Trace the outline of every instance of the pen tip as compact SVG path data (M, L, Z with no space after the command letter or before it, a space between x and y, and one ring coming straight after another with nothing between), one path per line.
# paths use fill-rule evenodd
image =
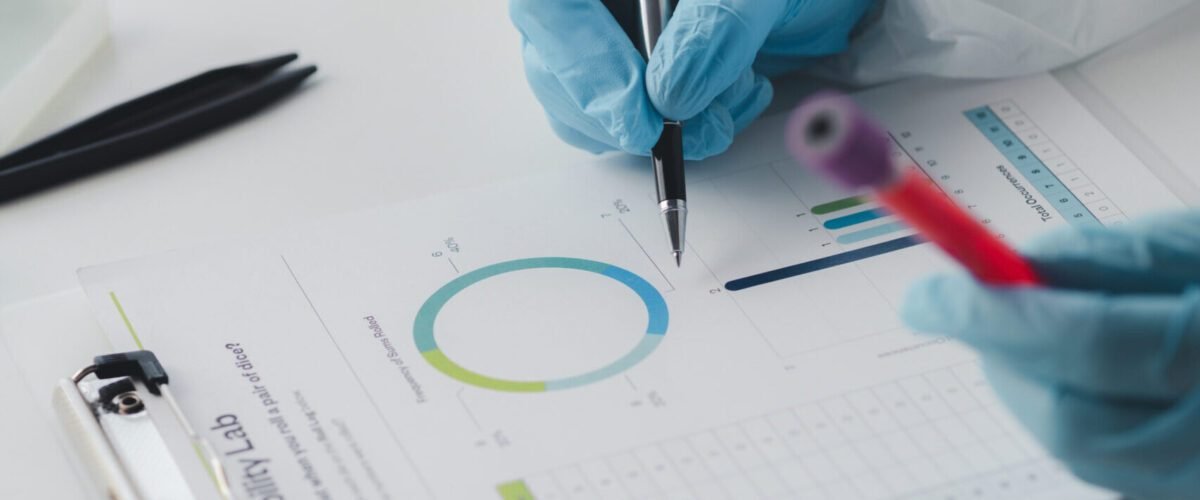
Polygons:
M682 251L674 251L673 254L677 267L681 267L682 255Z
M294 53L290 53L271 57L239 65L237 67L255 76L266 75L284 66L298 58L298 54Z

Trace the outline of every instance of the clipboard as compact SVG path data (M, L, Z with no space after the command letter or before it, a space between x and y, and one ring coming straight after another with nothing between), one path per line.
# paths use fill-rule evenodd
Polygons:
M140 351L97 355L90 364L79 369L68 379L60 380L53 393L53 405L73 449L86 465L89 475L99 490L112 499L167 498L214 498L229 500L234 498L225 470L211 444L199 435L172 395L167 372L153 351ZM241 427L236 416L230 415L220 424L226 432L238 433ZM188 447L194 452L196 461L179 451Z
M170 397L168 369L150 352L108 356L110 349L93 320L82 291L71 290L0 309L0 361L11 373L0 371L11 379L0 395L13 403L7 414L25 427L15 445L23 448L19 459L38 475L0 483L0 498L81 498L142 499L157 498L236 499L210 446L196 435L188 419ZM237 421L225 421L226 431L237 432ZM270 489L263 486L257 498L270 498ZM107 353L91 360L87 352ZM62 370L78 364L70 373Z

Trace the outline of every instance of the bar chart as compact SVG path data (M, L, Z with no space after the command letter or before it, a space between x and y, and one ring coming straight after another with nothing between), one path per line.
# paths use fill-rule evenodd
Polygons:
M692 187L696 210L692 243L695 253L719 280L777 354L785 358L901 329L894 314L908 284L923 274L909 270L946 268L946 260L908 227L863 193L845 193L823 182L789 159L779 159L704 179ZM1012 98L983 105L963 106L946 115L951 122L937 132L898 126L891 128L891 159L896 168L916 170L1001 238L1024 239L1061 225L1079 228L1118 224L1128 220L1119 208ZM744 242L731 248L729 240Z
M817 200L808 210L820 229L826 233L831 244L827 243L822 247L830 251L830 255L728 281L725 286L732 292L859 261L920 244L921 240L912 235L908 227L864 195L847 196L825 201L819 193L805 193ZM893 140L891 150L893 160L899 168L920 170L915 161ZM800 166L790 165L785 161L771 165L776 169L798 170ZM793 179L791 184L784 180L790 187L795 183L810 184L815 180L803 179ZM791 190L802 204L806 203L793 186Z
M1043 210L1046 218L1057 212L1068 224L1079 228L1118 224L1128 220L1124 214L1012 99L966 110L961 113L1008 163L995 167L1032 206ZM821 193L810 192L809 197L818 199L806 209L830 238L821 244L830 253L794 264L729 280L726 289L736 291L859 261L920 244L905 225L861 195L820 200ZM893 161L900 168L915 169L924 173L933 181L932 167L939 166L937 159L919 163L901 144L901 139L893 135L891 147ZM770 165L804 205L805 199L794 186L797 180L802 184L815 183L815 179L786 179L786 175L800 169L785 160ZM972 209L976 205L964 196L958 196L958 201ZM1043 207L1034 194L1040 195L1048 207ZM901 132L903 139L912 138L911 132ZM918 145L914 149L924 152L926 146ZM947 195L965 194L959 189Z
M790 160L780 160L697 182L689 188L697 210L690 238L691 253L716 277L775 353L782 358L899 329L894 312L908 281L917 277L902 270L927 269L934 256L906 226L861 193L844 193L826 184ZM916 168L897 145L893 151L904 168ZM902 272L872 272L880 266L896 268Z

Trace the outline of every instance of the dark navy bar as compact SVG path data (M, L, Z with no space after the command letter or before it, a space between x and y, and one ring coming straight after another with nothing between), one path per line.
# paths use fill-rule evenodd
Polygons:
M818 259L773 270L750 276L729 281L724 285L727 290L736 291L818 271L914 246L925 242L913 235L900 238Z

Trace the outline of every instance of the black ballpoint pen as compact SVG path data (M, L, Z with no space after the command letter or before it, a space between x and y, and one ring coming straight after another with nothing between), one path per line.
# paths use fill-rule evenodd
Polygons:
M686 192L685 187L682 127L680 122L666 119L658 142L652 149L652 159L655 175L657 195L660 209L665 221L673 256L679 267L685 246L685 235L687 216ZM648 59L651 52L677 4L677 0L602 0L605 5L641 53Z

